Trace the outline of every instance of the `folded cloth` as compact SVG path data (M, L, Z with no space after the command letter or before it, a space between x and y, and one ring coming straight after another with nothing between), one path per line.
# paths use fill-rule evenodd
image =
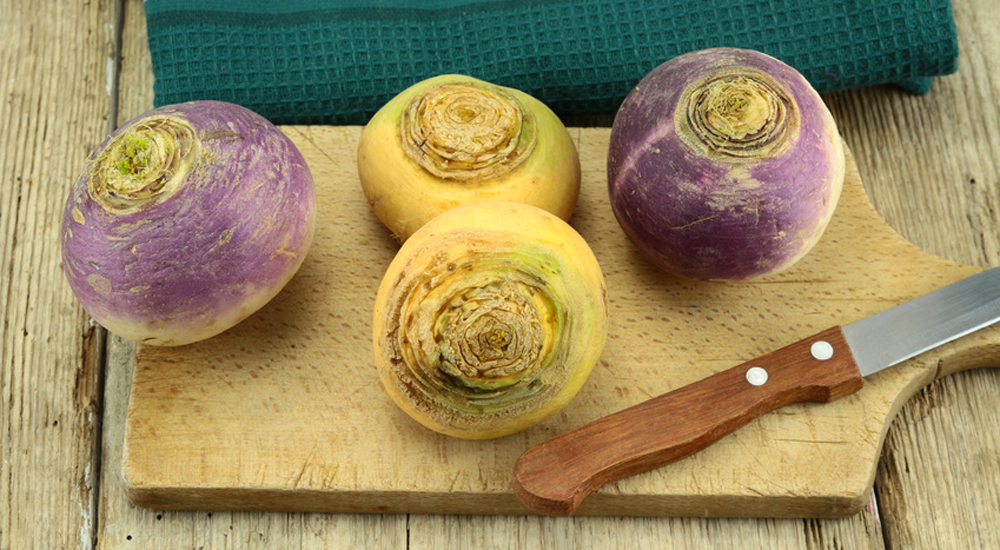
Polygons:
M928 93L932 77L952 73L957 69L958 44L950 0L420 0L145 0L148 36L155 79L154 89L156 106L203 98L229 101L251 108L277 124L362 124L395 94L420 80L448 72L462 74L525 91L541 100L561 116L614 114L624 97L641 78L660 63L685 52L717 46L735 46L763 51L795 67L821 92L891 83L917 94Z

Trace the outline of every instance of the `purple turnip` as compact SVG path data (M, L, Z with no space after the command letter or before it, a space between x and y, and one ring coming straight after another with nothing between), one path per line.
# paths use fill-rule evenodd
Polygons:
M217 101L196 101L152 109L120 127L91 154L66 203L62 224L62 266L72 289L86 311L105 328L125 338L153 345L181 345L211 337L239 323L269 301L284 287L302 263L313 238L316 199L312 175L302 155L288 137L263 117L241 106Z
M836 207L844 180L845 152L834 119L816 91L797 71L776 59L756 51L730 48L715 48L682 55L660 65L642 79L621 105L612 128L607 168L610 199L615 216L629 239L656 265L674 275L696 280L743 280L780 272L801 259L820 239Z

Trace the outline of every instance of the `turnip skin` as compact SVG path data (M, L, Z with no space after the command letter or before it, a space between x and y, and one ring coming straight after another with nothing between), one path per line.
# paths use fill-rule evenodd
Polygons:
M402 242L423 225L442 212L458 205L487 200L511 201L534 205L569 221L577 202L581 177L579 157L571 136L559 118L542 102L522 91L489 83L466 75L444 74L415 83L385 104L365 126L358 146L358 171L362 188L373 211L383 224ZM462 163L430 165L424 162L441 151L460 159L472 159L488 168L467 169ZM516 144L523 154L508 157L485 144ZM409 145L422 132L434 146L430 154ZM414 116L414 105L423 100L428 107L426 117ZM502 106L512 107L505 113L517 115L490 120ZM469 123L459 123L459 119L468 117Z
M798 72L776 59L751 50L716 48L682 55L659 66L646 76L624 101L616 117L610 140L608 163L609 194L614 213L627 236L655 265L676 276L700 280L746 280L777 273L796 263L816 244L830 221L842 189L846 157L835 122L819 95ZM798 125L790 111L786 111L784 134L764 144L762 157L752 148L727 155L703 144L683 127L688 118L683 96L690 85L712 79L715 71L748 67L752 75L767 74L784 90L799 116Z
M71 189L63 215L62 248L63 268L72 289L86 311L99 323L121 337L152 345L182 345L214 336L242 321L272 299L284 287L302 263L313 238L316 206L313 178L304 158L288 137L260 115L238 105L214 101L195 101L152 109L119 127L89 158L83 173ZM143 151L128 157L145 143L145 150L163 154L169 171L160 192L133 188L127 172L141 173L148 168L151 181L160 182L157 175L163 164L155 156L143 161ZM123 193L107 193L109 182L127 190Z
M561 410L579 391L603 352L608 330L607 288L601 269L587 242L567 224L549 212L533 206L505 201L484 201L454 207L431 220L406 240L386 271L377 293L373 315L373 344L376 368L389 396L406 413L425 427L450 436L468 439L490 439L524 430Z

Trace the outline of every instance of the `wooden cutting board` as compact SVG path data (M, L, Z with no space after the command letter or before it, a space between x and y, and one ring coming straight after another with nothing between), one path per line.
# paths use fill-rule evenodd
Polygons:
M516 458L527 448L567 430L796 341L832 325L848 323L981 271L933 256L904 241L882 221L866 197L852 159L840 203L828 230L814 250L789 271L751 283L727 284L686 282L658 272L639 255L615 222L607 200L605 166L609 129L571 129L579 147L584 179L573 225L589 241L606 274L612 327L603 357L579 395L558 415L523 432L493 441L464 441L433 433L411 420L388 399L374 370L371 346L371 314L377 287L398 246L367 207L356 173L355 153L360 127L284 127L311 165L319 197L317 236L302 269L278 297L242 324L208 341L178 348L138 348L125 434L123 473L126 494L138 506L169 509L494 514L529 514L512 493L511 472ZM905 400L934 379L959 370L995 365L1000 353L999 328L981 331L873 376L859 393L826 405L796 405L761 418L705 451L671 465L606 486L585 501L577 515L623 515L833 517L853 514L867 503L879 453L888 426Z

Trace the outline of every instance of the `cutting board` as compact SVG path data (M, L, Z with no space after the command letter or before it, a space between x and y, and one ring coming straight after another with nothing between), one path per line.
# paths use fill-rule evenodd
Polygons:
M557 415L521 433L490 441L465 441L437 434L412 421L386 396L375 371L371 346L371 316L378 283L399 246L368 208L356 174L355 153L360 127L283 127L304 154L314 174L319 199L316 238L300 272L274 300L237 327L204 342L176 348L138 347L133 375L122 462L125 492L135 505L163 509L500 514L529 514L512 492L511 475L514 462L525 449L565 431L781 347L833 325L846 324L982 270L934 257L905 241L882 221L865 195L854 161L850 159L843 195L828 230L813 251L790 270L749 283L705 283L680 280L661 273L644 260L619 228L607 203L605 165L609 129L572 129L582 160L583 183L572 225L588 240L604 270L609 288L611 328L605 352L578 396ZM936 378L963 369L996 365L1000 354L1000 328L983 330L871 377L859 393L829 404L797 405L769 414L692 457L602 488L583 503L577 515L836 517L856 513L867 503L882 442L894 415L909 397Z

